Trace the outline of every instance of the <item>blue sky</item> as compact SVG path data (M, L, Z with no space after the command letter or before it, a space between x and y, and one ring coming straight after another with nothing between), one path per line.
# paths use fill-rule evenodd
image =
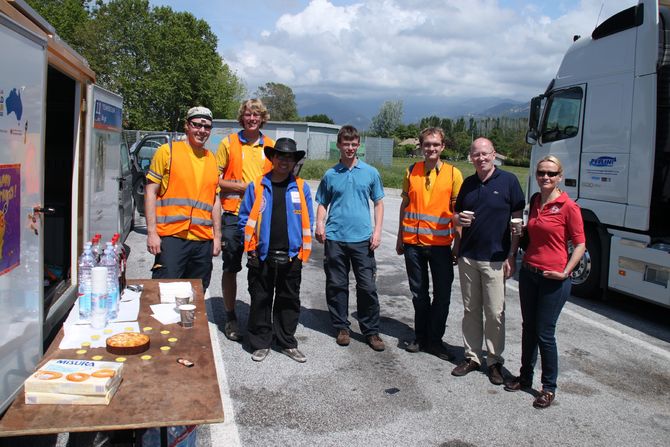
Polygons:
M284 0L206 1L202 0L149 0L153 6L167 5L178 11L188 11L208 22L219 39L219 50L224 59L245 82L250 95L265 82L280 82L290 86L296 94L327 94L345 98L401 98L410 95L451 98L492 96L525 100L543 90L558 68L562 55L570 45L574 34L588 35L596 25L612 14L633 4L634 0Z

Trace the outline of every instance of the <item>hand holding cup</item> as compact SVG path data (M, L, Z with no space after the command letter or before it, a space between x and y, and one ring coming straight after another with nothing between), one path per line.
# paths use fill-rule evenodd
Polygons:
M519 236L521 236L523 232L523 219L521 218L511 218L511 225L512 235Z
M474 212L466 210L459 213L458 217L460 225L463 227L467 227L471 226L472 222L475 218L474 216Z

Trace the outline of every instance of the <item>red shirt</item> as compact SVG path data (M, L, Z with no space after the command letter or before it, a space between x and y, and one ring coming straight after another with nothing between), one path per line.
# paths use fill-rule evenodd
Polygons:
M530 205L527 229L530 242L523 258L524 262L542 270L546 270L562 272L568 261L567 241L571 241L573 245L585 243L584 227L580 207L568 197L567 193L563 192L558 198L548 203L540 211L540 195L535 198Z

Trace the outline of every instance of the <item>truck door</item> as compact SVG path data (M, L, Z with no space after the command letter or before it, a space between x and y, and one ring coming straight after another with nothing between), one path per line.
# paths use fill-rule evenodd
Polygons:
M86 168L87 178L85 182L85 207L89 207L88 218L84 233L89 240L97 233L101 234L104 242L109 240L114 233L121 232L119 221L120 211L124 206L120 199L120 166L122 119L122 97L91 84L88 88L87 136L86 153Z
M25 379L31 374L42 355L43 287L43 255L42 224L44 156L44 117L47 64L46 41L0 13L0 116L0 378L0 414L10 404Z

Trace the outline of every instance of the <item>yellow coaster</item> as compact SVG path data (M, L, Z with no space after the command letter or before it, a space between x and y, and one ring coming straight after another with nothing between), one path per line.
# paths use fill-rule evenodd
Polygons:
M103 359L103 356L101 355L96 355L92 357L92 360L97 361L99 361Z

